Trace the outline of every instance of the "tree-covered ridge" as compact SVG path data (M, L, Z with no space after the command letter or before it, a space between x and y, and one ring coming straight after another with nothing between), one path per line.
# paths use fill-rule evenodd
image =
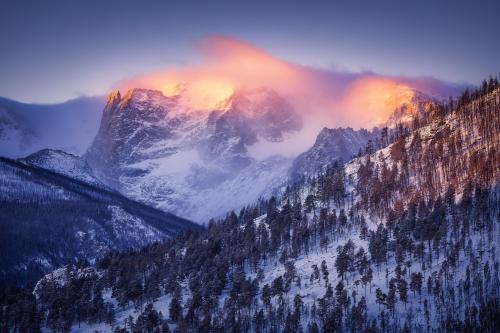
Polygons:
M343 211L337 214L323 208L310 220L298 204L287 204L279 209L272 201L262 209L270 215L254 224L251 213L244 211L241 216L231 215L223 222L213 224L206 232L188 233L174 240L149 246L141 251L109 255L91 269L71 267L58 271L59 279L49 275L36 287L37 305L50 329L64 331L83 322L99 322L116 323L121 310L133 306L141 316L123 321L128 330L147 331L170 324L180 331L199 331L210 328L215 331L249 330L264 331L297 331L299 325L305 330L344 330L358 331L369 329L384 331L399 326L398 322L412 330L427 329L424 318L430 319L429 327L457 331L482 326L486 331L494 329L496 321L482 321L480 316L492 316L497 307L499 278L496 240L499 236L498 213L498 189L492 192L477 188L457 204L441 200L415 203L392 224L373 226L363 221L362 215L346 216ZM407 311L415 311L415 323L407 322ZM308 270L303 270L306 259L312 263ZM166 306L160 309L153 306L166 301ZM318 297L310 297L309 291L315 291Z

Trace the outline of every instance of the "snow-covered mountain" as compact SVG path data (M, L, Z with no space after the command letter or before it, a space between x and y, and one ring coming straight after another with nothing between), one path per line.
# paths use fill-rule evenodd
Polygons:
M22 301L39 310L38 323L49 329L64 327L78 332L93 331L111 332L121 328L142 331L158 329L179 331L318 332L423 332L498 331L500 302L499 222L500 172L498 149L500 142L500 85L476 93L475 99L464 98L452 107L433 109L431 116L412 130L400 132L391 144L315 175L302 185L288 188L281 197L259 202L210 226L201 232L120 255L110 255L96 264L57 270L41 279L35 290L36 297ZM17 325L17 317L10 316L10 327ZM91 305L95 311L86 311Z
M93 260L112 250L122 250L138 247L173 236L178 232L187 228L197 228L191 222L175 216L135 202L109 190L93 177L87 164L78 157L57 151L44 150L21 160L0 158L0 223L1 227L0 244L0 284L11 284L26 283L62 265L81 259Z
M232 209L238 209L267 194L276 193L283 189L289 181L303 176L312 175L336 161L347 161L365 147L368 141L379 137L379 131L354 130L350 128L324 129L320 132L313 147L293 160L275 156L260 158L254 153L260 147L283 143L301 129L303 120L287 101L270 88L239 89L227 100L220 102L216 110L196 110L187 106L181 89L177 95L165 96L159 91L140 89L132 89L123 96L118 91L109 95L103 114L100 129L85 157L100 179L128 196L166 211L170 211L200 222L206 222L209 218L222 216ZM428 112L432 102L423 94L411 90L411 96L396 96L393 105L400 105L391 115L387 125L409 121ZM245 194L230 189L246 188Z
M313 176L322 171L328 166L333 164L336 161L345 163L349 161L359 153L360 149L364 149L369 140L374 141L379 135L379 131L355 130L351 128L334 128L336 129L323 128L318 135L314 144L310 149L298 156L294 161L290 172L292 179L296 179L302 176Z
M27 104L3 98L0 98L0 156L15 158L22 157L45 148L59 149L68 152L79 155L83 154L88 147L97 133L101 113L105 100L101 97L81 97L59 104Z
M100 187L110 189L96 177L87 162L81 157L60 150L44 149L18 160L22 163L52 171L59 174Z
M270 188L270 183L281 177L289 160L282 158L271 158L259 161L250 155L248 148L257 143L283 141L285 135L299 130L302 124L299 116L287 102L271 89L265 88L237 91L216 110L193 110L185 107L181 95L167 97L157 90L132 89L123 96L118 92L111 94L105 107L99 131L85 157L100 179L128 196L159 208L205 223L210 217L225 214L228 208L238 208L253 201ZM234 191L229 191L236 186L249 189L246 196L234 196ZM265 174L255 174L251 178L247 174L260 169L265 170Z
M123 96L117 91L109 95L98 131L94 109L101 99L80 99L53 106L40 106L4 101L0 114L3 144L0 154L17 157L21 152L34 152L35 148L52 147L80 154L94 132L98 132L84 157L89 164L92 177L127 196L166 211L173 212L202 223L213 217L221 216L233 209L238 209L262 196L281 191L289 181L305 175L311 175L337 160L346 161L366 145L377 133L349 129L324 129L319 135L313 147L295 159L273 156L281 153L279 147L287 144L288 140L301 130L303 120L287 101L270 88L237 89L228 99L220 102L215 109L207 110L192 109L181 88L176 95L166 96L156 90L132 89ZM411 91L411 96L395 96L392 105L401 105L391 115L387 123L389 126L408 121L418 114L425 114L430 105L425 95ZM52 151L29 159L42 159L45 166L58 168L71 163L66 155ZM232 190L239 187L248 189L245 194ZM70 176L78 176L67 169Z

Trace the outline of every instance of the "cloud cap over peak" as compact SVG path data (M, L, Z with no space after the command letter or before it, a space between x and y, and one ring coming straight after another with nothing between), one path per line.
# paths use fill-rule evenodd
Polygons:
M127 89L137 87L161 90L167 96L182 93L186 98L189 108L210 110L218 107L236 91L241 88L269 87L288 100L303 119L308 144L312 143L319 130L324 127L350 126L354 128L370 128L385 121L398 105L409 101L416 90L434 97L445 98L450 95L456 95L463 87L428 77L420 77L386 76L371 72L355 73L335 70L321 69L289 62L274 56L267 51L235 38L217 35L213 35L200 40L197 45L199 60L196 64L187 65L129 78L118 83L119 89Z

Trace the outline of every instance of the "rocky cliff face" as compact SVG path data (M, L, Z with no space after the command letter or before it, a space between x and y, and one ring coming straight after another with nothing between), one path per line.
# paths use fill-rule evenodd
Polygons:
M218 207L238 208L248 202L220 191L236 182L256 195L250 202L267 189L267 183L238 178L247 168L260 169L259 163L263 162L267 171L275 169L282 174L284 165L288 165L289 160L282 158L258 161L248 154L248 147L259 141L273 142L283 140L284 134L299 130L302 125L301 119L288 103L270 88L237 91L216 110L191 110L183 104L181 96L166 97L159 91L136 89L128 91L123 97L119 92L111 93L105 107L99 132L85 157L100 179L127 195L157 207L195 219L201 222L212 216L205 212L221 215L227 212L212 209L212 203ZM274 163L276 168L269 168L269 163ZM214 199L207 203L206 196Z
M367 142L379 136L379 131L355 130L351 128L323 129L312 148L298 156L295 160L273 157L259 160L251 154L253 148L283 142L302 129L302 119L289 103L272 89L263 87L255 89L244 89L238 90L212 110L197 110L189 107L182 90L177 95L165 96L159 91L140 89L132 89L122 96L118 91L110 94L104 110L99 131L85 158L101 180L128 196L164 210L205 223L209 218L226 214L228 210L237 209L257 199L262 195L276 192L289 181L317 173L336 161L347 162L366 146ZM395 99L405 101L391 115L386 124L391 126L425 116L433 102L422 94L413 91L410 95Z

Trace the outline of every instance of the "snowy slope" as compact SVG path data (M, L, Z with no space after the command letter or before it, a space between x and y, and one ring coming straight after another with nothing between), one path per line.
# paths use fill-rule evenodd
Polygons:
M322 246L319 241L311 243L308 252L295 257L290 257L287 262L293 264L295 274L285 292L280 296L271 296L271 306L278 310L283 305L285 311L293 311L295 297L299 296L303 305L300 324L304 329L314 321L321 327L321 302L326 298L328 285L336 292L339 284L349 301L349 308L343 316L351 315L351 306L356 305L364 298L366 319L359 325L369 326L383 313L387 321L384 325L408 325L415 331L431 328L437 329L444 324L446 313L451 307L455 312L453 318L464 320L467 307L474 303L472 299L461 298L460 294L463 287L471 279L466 270L471 270L476 279L480 279L478 274L482 274L486 266L491 267L498 265L497 257L500 251L497 243L485 243L481 238L480 233L473 232L466 250L458 252L456 263L451 268L448 255L441 250L440 255L433 252L430 259L421 260L412 257L411 253L405 254L402 268L398 263L394 252L390 252L386 261L379 264L371 264L372 278L367 283L362 282L363 276L356 267L342 279L335 268L338 256L337 247L345 245L348 241L352 241L355 253L362 249L369 254L370 243L368 238L360 238L361 227L352 225L346 229L339 227L334 234L329 234L329 241ZM261 309L268 308L261 299L264 286L272 286L277 279L287 280L287 266L276 256L270 256L255 268L245 264L246 277L257 284L259 291L254 305L250 312L253 316ZM114 297L111 289L104 289L104 301L116 306L115 321L113 325L102 323L93 324L85 323L81 327L73 326L73 330L80 332L98 329L102 332L112 332L115 327L124 327L128 325L131 317L135 322L143 310L130 302L123 307L118 305L119 301ZM378 303L376 293L378 288L387 296L389 285L389 280L407 281L407 295L405 300L396 288L394 313L383 303ZM161 312L166 319L169 315L172 294L163 292L150 303L156 311ZM189 277L179 281L181 292L181 302L186 316L193 297L189 287ZM230 281L218 299L219 309L223 315L229 301L233 285ZM487 296L495 292L495 285L500 279L497 269L489 279L482 292ZM422 284L419 291L411 289L410 284L412 274L420 273ZM500 238L500 226L497 222L488 233L489 237ZM59 281L62 271L45 277L47 281ZM377 230L377 221L368 220L366 225L369 230ZM445 237L450 244L454 244L455 240L452 231ZM268 227L265 214L256 220L256 224L264 223ZM457 297L441 304L440 297ZM337 303L338 297L334 295L331 300L333 309ZM314 265L320 269L319 277L314 276ZM168 319L171 330L179 326ZM105 271L96 271L96 275L106 275ZM328 273L326 277L322 268L323 262ZM349 331L349 322L345 322L345 330ZM448 289L438 289L441 285L446 285ZM229 329L227 321L222 327ZM314 213L309 215L312 222ZM280 252L288 247L282 246ZM431 281L430 290L427 285ZM281 325L285 325L284 317ZM467 255L474 252L474 256ZM401 275L397 273L401 268Z
M43 149L28 156L18 160L25 164L49 170L69 177L75 179L100 187L106 188L106 185L97 179L90 167L85 160L80 157L70 154L60 150Z
M408 198L414 196L429 197L433 198L439 195L443 196L451 185L458 199L469 181L484 186L490 186L499 182L500 178L497 148L500 143L500 137L497 132L498 110L500 103L500 88L496 90L480 99L461 107L458 111L451 112L444 114L436 114L418 128L407 135L403 135L394 143L371 154L353 160L345 166L347 177L356 179L361 165L373 164L376 173L381 174L384 167L391 169L395 168L400 174L400 178L394 179L404 184L399 190ZM475 174L482 174L476 178Z

